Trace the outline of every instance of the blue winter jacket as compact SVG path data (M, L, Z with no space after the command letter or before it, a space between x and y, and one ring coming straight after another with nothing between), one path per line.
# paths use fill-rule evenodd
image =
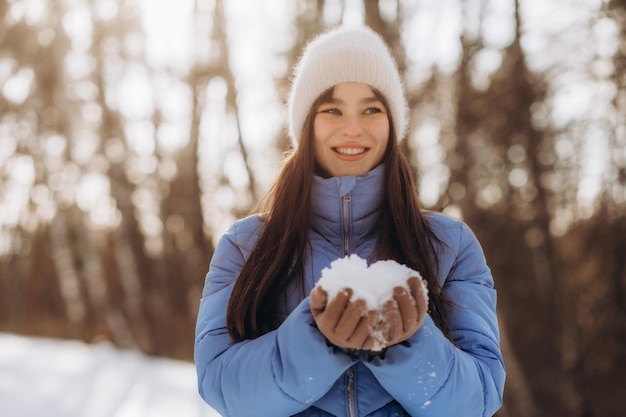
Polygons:
M225 417L264 416L407 416L468 417L491 416L501 404L505 374L499 343L495 293L492 277L481 248L474 235L465 224L441 214L430 213L426 217L437 236L445 243L440 249L439 277L442 287L456 303L450 318L452 344L428 316L420 329L406 341L388 348L383 356L352 356L330 345L314 325L308 297L303 298L294 287L284 311L285 320L277 329L252 340L233 343L226 330L226 313L229 296L245 260L258 237L260 222L256 215L234 223L217 245L207 276L196 327L195 356L200 394L206 402ZM306 289L308 294L320 277L323 268L348 253L371 259L376 242L381 211L384 169L382 164L363 177L314 178L314 182L309 236L312 249L306 265Z

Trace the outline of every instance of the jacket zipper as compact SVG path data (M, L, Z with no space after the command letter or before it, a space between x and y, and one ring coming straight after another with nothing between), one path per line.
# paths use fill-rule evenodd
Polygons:
M348 412L350 417L356 417L355 411L354 390L354 372L352 367L347 370L347 384L348 406Z
M349 256L350 244L349 235L350 231L349 222L349 207L351 200L351 196L352 195L348 194L342 197L343 207L343 219L344 249L344 256Z
M343 209L343 214L344 256L348 256L350 249L350 223L349 208L351 200L351 194L347 194L342 197ZM346 375L347 381L348 409L349 416L352 417L356 416L355 411L354 386L354 372L353 368L349 368Z

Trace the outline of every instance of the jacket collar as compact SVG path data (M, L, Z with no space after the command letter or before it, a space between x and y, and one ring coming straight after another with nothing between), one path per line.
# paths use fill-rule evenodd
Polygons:
M344 219L348 219L348 226L351 248L378 231L377 227L380 219L384 194L384 185L385 169L384 164L381 164L363 176L353 176L322 178L318 176L314 177L312 189L311 214L310 224L313 230L340 247L344 241ZM349 196L348 211L344 215L344 196Z

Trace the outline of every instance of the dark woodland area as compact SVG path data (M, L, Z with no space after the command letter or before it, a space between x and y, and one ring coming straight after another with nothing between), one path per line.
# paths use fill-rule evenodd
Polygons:
M103 1L81 0L80 17L89 19L91 38L75 38L68 22L72 6L48 1L44 14L35 19L18 9L19 0L0 0L0 332L95 341L105 340L152 355L192 360L194 326L204 278L222 222L243 216L262 195L289 143L280 125L268 152L278 156L271 163L251 146L241 122L245 112L228 34L246 29L230 26L224 0L194 1L192 30L197 56L186 73L151 66L145 55L140 10L130 1L115 1L117 10L104 12ZM458 56L453 65L418 68L409 28L426 6L422 2L366 0L361 7L365 22L392 44L409 93L413 133L406 142L422 190L432 179L433 169L443 172L435 198L424 199L425 208L461 216L475 232L483 247L496 283L503 352L507 369L504 404L498 417L622 417L626 369L626 0L599 0L570 6L579 12L573 24L540 40L559 54L531 52L533 23L520 0L509 1L510 41L494 46L487 36L493 0L458 1ZM123 110L124 92L111 93L115 80L131 68L139 68L153 86L170 83L185 91L184 142L174 150L157 144L146 152L132 143L139 126L157 137L173 123L164 98L153 95L149 112L131 121ZM284 98L291 68L304 42L323 29L341 22L342 1L295 0L288 32L292 35L267 59L282 63L274 71L276 96ZM556 106L568 106L567 89L586 91L584 110L565 118ZM217 118L230 125L231 139L218 146L211 125ZM422 153L429 145L439 149L440 164L429 165ZM91 184L105 184L90 203L80 202ZM425 126L435 126L436 143L424 142ZM495 55L498 65L486 72L479 63ZM207 116L217 105L221 116ZM237 166L241 174L234 178L231 166ZM599 32L614 40L609 45Z

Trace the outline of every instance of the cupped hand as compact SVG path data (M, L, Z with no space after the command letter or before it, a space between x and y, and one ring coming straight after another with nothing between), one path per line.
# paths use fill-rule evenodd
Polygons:
M364 343L370 350L379 351L383 349L406 340L416 332L423 324L427 311L428 301L425 286L423 286L420 278L414 277L408 279L408 289L403 286L397 286L393 288L392 298L384 303L369 337Z
M311 291L310 304L313 317L319 330L330 342L336 346L348 349L369 349L371 344L371 334L378 313L374 310L368 310L364 299L351 300L353 293L352 289L346 288L340 291L333 299L329 300L327 292L318 286ZM370 344L366 345L368 339Z

